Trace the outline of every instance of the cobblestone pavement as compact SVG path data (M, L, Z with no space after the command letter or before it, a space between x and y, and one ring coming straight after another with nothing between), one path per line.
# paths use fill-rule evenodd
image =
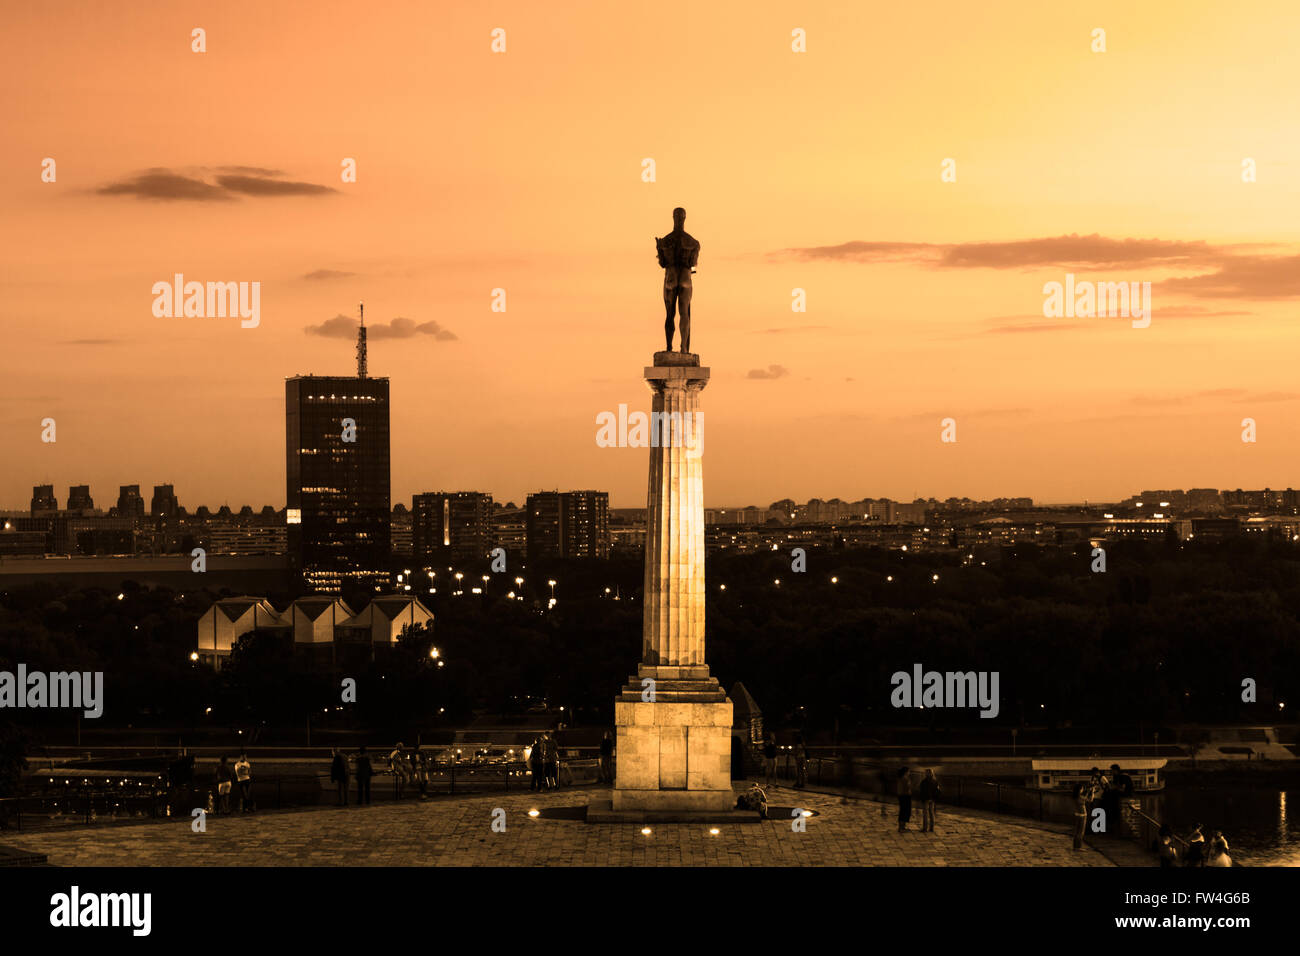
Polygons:
M609 790L574 789L538 795L516 793L444 798L365 807L331 808L207 818L207 833L193 833L187 821L89 828L53 833L5 833L6 845L47 854L51 866L251 865L256 866L502 866L676 866L683 865L764 866L1112 866L1111 862L1093 848L1074 853L1065 828L942 811L936 833L898 833L893 815L882 817L877 803L774 787L768 794L774 807L804 806L820 814L807 819L807 832L794 833L789 820L724 825L712 836L707 825L655 824L647 837L637 825L587 825L579 819L529 818L527 811L584 806L590 796L604 796ZM506 832L491 831L493 809L505 809Z

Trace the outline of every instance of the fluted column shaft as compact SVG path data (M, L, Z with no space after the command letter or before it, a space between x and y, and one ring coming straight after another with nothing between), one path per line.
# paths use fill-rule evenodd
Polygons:
M701 393L708 380L710 370L694 365L662 365L659 353L654 366L644 370L653 395L650 439L643 625L643 665L655 667L699 667L705 665L705 612L704 537Z

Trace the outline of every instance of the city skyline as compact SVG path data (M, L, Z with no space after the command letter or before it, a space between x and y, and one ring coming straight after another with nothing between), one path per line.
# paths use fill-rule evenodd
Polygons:
M1219 487L1169 483L1111 498L1094 497L1075 501L1045 501L1026 495L997 495L985 497L957 494L927 495L910 498L895 498L885 495L840 496L815 494L802 500L790 495L766 500L766 504L755 502L718 504L706 503L705 508L710 512L755 508L768 510L788 501L800 506L814 502L851 504L862 501L890 501L900 504L960 501L979 503L1014 502L1013 506L1037 509L1113 506L1149 494L1182 493L1197 491L1219 494L1232 493L1253 494L1295 492L1294 485L1250 487ZM492 501L495 511L511 507L522 511L526 505L520 503L535 494L561 491L557 488L536 487L519 496L520 501L500 496L487 488L434 488L430 487L405 497L393 495L391 508L411 511L420 497L455 495L485 495ZM202 507L214 516L223 507L238 515L240 508L251 508L256 515L269 506L278 513L288 508L286 503L246 501L233 503L226 497L216 506L206 502L185 505L179 496L174 496L181 510L192 516ZM81 510L71 504L68 496L60 498L59 487L67 487L71 491L86 492L94 499L93 485L43 482L30 486L33 493L44 488L52 488L55 502L64 502L52 510ZM29 495L27 501L13 506L0 505L0 513L29 513L35 496ZM174 482L155 485L137 482L124 485L113 485L121 490L131 487L175 490ZM644 510L645 505L617 504L610 500L610 511ZM117 505L100 504L92 510L106 514Z

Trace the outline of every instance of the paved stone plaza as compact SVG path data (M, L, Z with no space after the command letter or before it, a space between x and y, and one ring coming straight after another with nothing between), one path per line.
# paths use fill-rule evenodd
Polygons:
M209 817L207 833L193 833L186 821L83 828L61 832L4 833L7 846L44 853L53 866L196 866L219 865L274 866L585 866L590 865L645 866L1114 866L1096 849L1073 852L1067 829L971 813L941 813L936 834L897 833L893 806L887 819L873 801L777 788L768 794L774 806L804 806L821 814L807 820L807 832L794 833L788 820L722 826L714 837L705 825L660 824L646 837L635 824L589 825L578 819L529 818L527 811L584 806L591 795L604 796L609 790L568 790L542 795L513 793L354 807L264 813L245 817ZM491 813L498 806L506 811L506 833L491 831Z

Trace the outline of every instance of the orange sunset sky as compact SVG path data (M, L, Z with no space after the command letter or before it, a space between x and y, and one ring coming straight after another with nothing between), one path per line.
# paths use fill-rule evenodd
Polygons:
M365 300L372 375L392 378L392 500L429 490L484 490L506 502L543 487L609 489L614 507L645 505L646 451L597 447L595 416L620 404L649 407L641 370L662 345L661 275L652 245L680 204L701 247L691 344L714 373L705 394L707 505L764 505L783 497L1031 496L1045 502L1117 499L1145 488L1300 486L1300 389L1297 384L1300 190L1300 5L1186 3L373 3L4 3L0 43L3 377L0 386L0 507L25 508L34 483L90 484L98 506L114 504L119 484L174 482L182 505L284 505L284 378L353 372L351 317ZM151 286L179 272L194 281L260 281L261 325L242 330L237 319L154 317ZM1044 319L1043 283L1079 279L1152 282L1153 322L1143 330L1123 318ZM958 443L940 443L942 418L957 420ZM1244 417L1257 420L1258 443L1240 441ZM57 419L57 442L40 441L44 417ZM490 310L493 288L507 290L507 312ZM357 160L357 182L340 181L345 157ZM806 30L807 53L791 52L793 29ZM793 288L806 289L807 312L791 311ZM191 52L193 28L205 29L207 52ZM494 27L506 30L506 53L491 52ZM1106 30L1106 53L1091 52L1093 29ZM955 159L957 182L941 182L943 159ZM43 158L56 160L57 181L41 181ZM657 181L642 182L642 159L655 159ZM1244 158L1255 160L1258 182L1242 182Z

